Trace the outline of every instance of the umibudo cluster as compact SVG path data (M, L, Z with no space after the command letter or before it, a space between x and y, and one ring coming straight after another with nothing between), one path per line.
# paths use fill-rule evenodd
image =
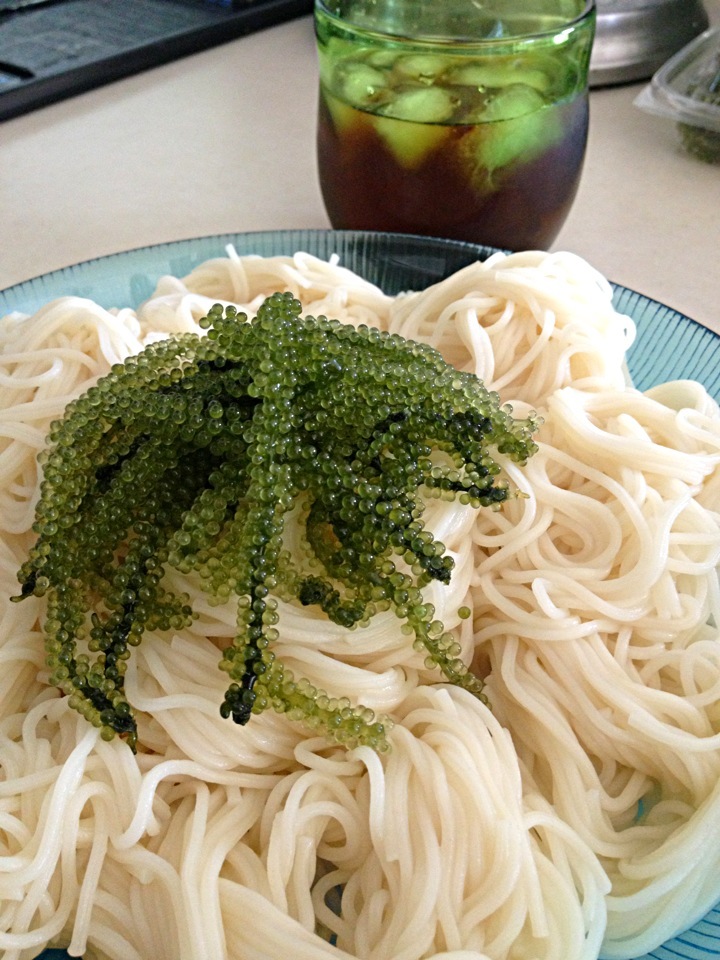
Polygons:
M421 592L432 579L448 582L454 563L422 522L424 501L431 497L456 498L474 507L498 505L511 495L490 448L522 464L534 451L535 418L516 419L475 376L454 370L433 348L370 328L301 315L301 304L290 295L277 293L265 300L254 319L216 304L200 324L207 332L160 341L119 365L67 408L64 418L54 423L41 461L43 477L34 530L38 537L18 575L22 588L18 601L30 595L46 597L45 638L51 680L107 740L119 734L136 750L137 722L124 692L125 664L146 631L178 630L193 621L189 595L172 591L164 578L168 567L196 579L215 602L237 601L237 634L219 662L230 681L220 711L240 724L269 707L343 742L387 750L388 721L344 698L335 699L290 672L272 651L279 624L278 600L314 606L343 628L362 626L378 611L392 610L416 646L450 680L483 697L482 684L458 657L459 647Z

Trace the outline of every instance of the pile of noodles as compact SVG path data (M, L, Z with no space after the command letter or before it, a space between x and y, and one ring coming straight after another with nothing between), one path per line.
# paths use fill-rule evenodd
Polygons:
M130 960L582 960L636 957L696 921L720 896L720 589L720 419L717 406L696 383L669 384L643 395L625 384L624 355L634 336L631 321L612 310L610 288L585 262L566 254L518 254L473 265L426 291L391 298L337 264L310 258L238 258L232 250L182 279L165 278L142 309L109 311L76 296L55 301L30 318L11 315L0 324L0 948L4 960L34 958L48 945L67 945L72 955ZM457 633L467 663L487 679L491 709L428 670L392 613L377 615L366 628L346 632L307 608L282 606L277 656L321 688L395 717L391 753L382 757L363 747L347 752L269 710L240 728L218 715L227 679L218 669L219 649L235 631L235 610L192 596L199 619L178 634L148 634L129 660L126 690L140 717L138 755L119 740L107 744L47 681L38 598L13 605L17 569L29 548L38 481L36 459L51 420L112 365L160 336L197 329L196 322L216 300L253 310L267 293L288 289L301 299L308 312L375 326L435 344L451 363L479 374L522 417L532 407L544 417L538 452L524 468L508 464L508 479L527 494L492 512L432 500L425 521L457 562L451 585L428 588L439 618ZM462 604L473 609L469 621L457 618Z

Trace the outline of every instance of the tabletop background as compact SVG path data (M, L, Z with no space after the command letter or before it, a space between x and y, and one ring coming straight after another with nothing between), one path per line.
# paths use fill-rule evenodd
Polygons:
M306 16L167 64L0 124L0 289L48 271L91 258L144 245L225 232L329 226L317 185L314 146L317 87L317 62L311 18ZM703 164L682 152L673 123L644 113L632 104L644 82L592 90L589 147L579 192L571 214L552 249L570 250L586 258L610 279L667 304L720 333L720 166ZM720 0L704 0L712 24L720 24Z

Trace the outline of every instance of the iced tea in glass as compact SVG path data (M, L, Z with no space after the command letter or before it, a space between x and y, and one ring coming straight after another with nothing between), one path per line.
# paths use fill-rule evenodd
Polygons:
M319 55L320 85L317 149L320 186L329 218L334 228L380 230L450 237L513 250L549 247L570 210L580 179L588 132L588 70L595 23L594 0L316 0L315 19Z

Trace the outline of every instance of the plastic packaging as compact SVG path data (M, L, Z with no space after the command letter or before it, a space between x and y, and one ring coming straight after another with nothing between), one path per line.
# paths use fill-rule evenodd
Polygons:
M635 105L650 113L676 121L682 145L689 153L706 162L720 164L720 26L706 31L668 60L654 75L650 83L645 87L634 101Z

